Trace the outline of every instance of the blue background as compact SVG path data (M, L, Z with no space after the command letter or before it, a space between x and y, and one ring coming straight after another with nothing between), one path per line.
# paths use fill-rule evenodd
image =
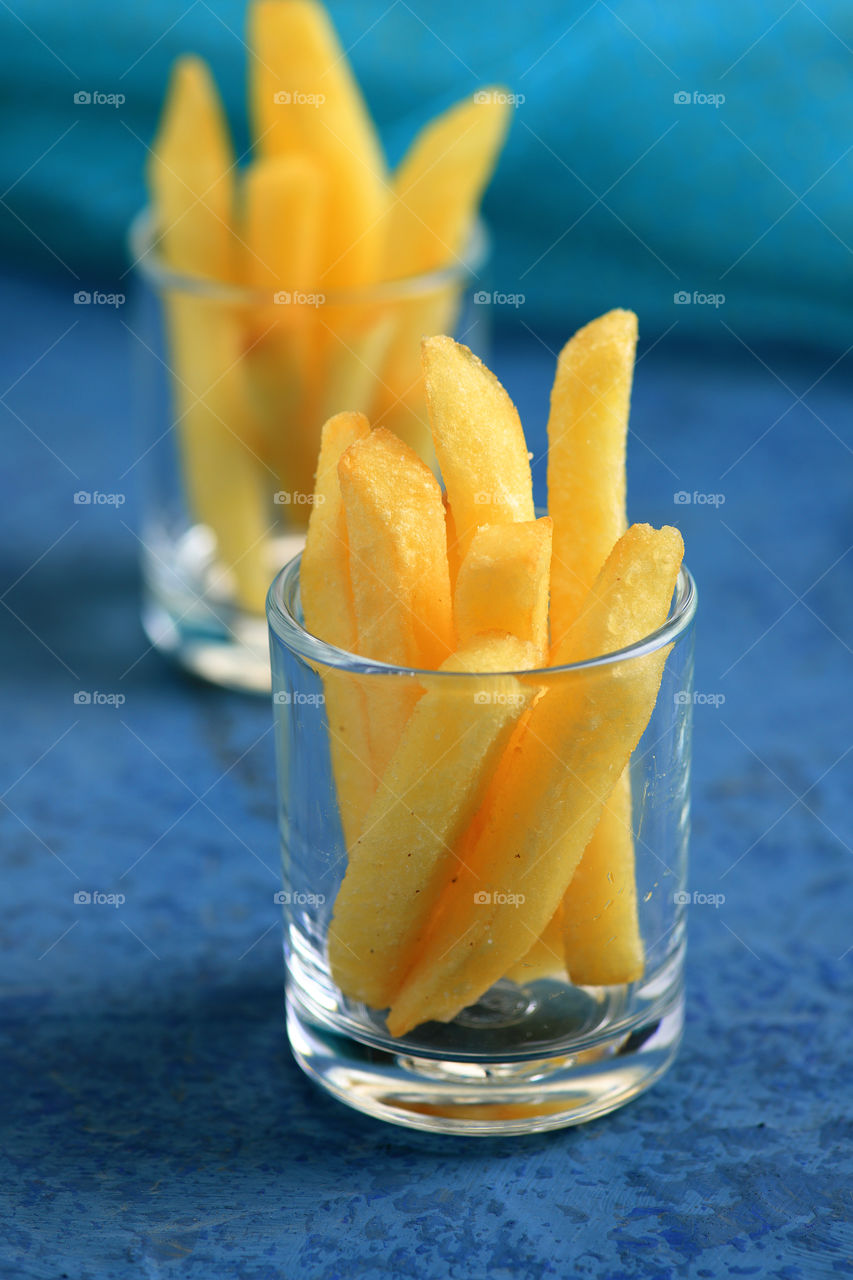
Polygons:
M482 0L460 4L362 1L330 4L393 164L430 114L483 85L501 81L522 98L485 210L498 243L493 287L528 299L525 319L547 320L563 330L617 304L635 308L649 334L677 324L682 331L718 336L721 317L713 306L673 304L675 292L725 294L722 319L747 340L760 335L851 342L852 236L850 194L853 165L853 7L843 1L723 0L683 6L551 0L511 11ZM123 266L123 229L144 200L141 173L173 59L192 49L208 56L224 97L240 155L249 145L245 106L245 4L240 0L149 0L143 5L118 7L110 0L68 6L37 0L0 5L0 120L4 142L0 158L0 236L10 254L33 260L86 288L104 287ZM74 105L74 93L97 91L126 96L123 106ZM693 101L693 94L725 98L721 105Z
M271 720L268 705L186 679L148 649L138 622L138 454L131 427L132 311L72 304L76 288L107 287L120 273L121 225L140 199L141 139L150 138L170 58L191 45L211 53L239 135L242 96L238 4L146 5L126 13L99 2L70 8L34 2L0 6L4 201L0 378L0 638L3 721L0 811L4 896L0 993L0 1274L37 1280L342 1277L771 1277L782 1280L851 1274L851 791L851 394L848 167L853 15L840 5L701 5L666 15L640 4L541 6L512 25L477 0L460 10L397 4L352 49L393 156L431 109L497 75L525 94L488 208L500 238L493 287L528 294L524 307L505 313L491 362L517 401L527 428L539 501L544 499L544 424L556 350L577 322L618 301L640 311L641 335L629 448L630 516L682 527L700 592L696 691L725 702L696 705L692 890L726 896L721 907L689 907L688 1031L675 1068L655 1089L610 1118L542 1137L470 1141L413 1134L360 1117L314 1091L291 1061L283 1030ZM72 108L75 89L126 86L127 109ZM673 305L672 268L679 288L726 292L724 306ZM347 43L384 9L336 6ZM727 94L722 108L672 103L678 88ZM122 494L124 506L75 506L76 490ZM77 890L125 894L121 907L74 904ZM75 704L80 689L124 697L122 706ZM833 165L807 196L774 225L788 204ZM625 172L602 206L582 212ZM413 60L425 68L414 99Z

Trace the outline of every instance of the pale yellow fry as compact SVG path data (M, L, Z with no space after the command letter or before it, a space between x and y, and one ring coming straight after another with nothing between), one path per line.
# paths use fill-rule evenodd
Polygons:
M477 526L535 519L529 458L518 412L499 381L468 348L443 335L425 339L421 347L427 399L436 453L452 511L461 553L464 557Z
M333 978L347 996L380 1009L388 1006L413 958L442 889L459 870L455 844L476 810L491 773L515 723L534 692L509 676L478 681L473 675L468 679L433 681L425 676L426 692L415 707L366 816L363 835L350 850L350 862L337 899L329 936L329 955ZM509 636L480 637L443 663L442 672L497 672L530 667L537 657L532 647Z
M458 880L444 891L431 928L387 1018L390 1032L398 1036L427 1019L448 1020L479 997L523 956L554 914L600 816L602 808L654 710L667 649L611 665L554 677L551 685L532 707L502 758L481 810L485 814L481 830ZM675 529L635 525L619 540L596 581L580 619L558 651L559 662L579 661L626 647L658 629L666 619L683 551L682 539ZM489 894L487 903L474 894Z
M441 491L432 473L411 449L385 429L377 428L342 454L338 469L347 527L359 654L385 663L434 670L452 653L454 644L444 513ZM371 677L369 714L372 770L382 776L422 687L408 677L376 676Z
M514 964L505 975L507 979L522 985L547 977L564 976L563 939L563 908L560 904L555 913L541 934L519 961Z
M306 151L321 165L328 179L328 211L320 285L327 290L363 284L376 279L381 261L382 220L387 204L387 171L376 131L345 53L323 6L313 0L257 0L249 12L250 92L256 144L263 155L279 155L292 150Z
M342 413L327 421L322 430L314 496L300 571L300 589L306 628L314 635L339 648L352 652L358 643L350 575L346 525L337 472L338 462L344 451L369 433L369 423L358 413ZM345 843L350 846L356 839L376 784L371 767L365 694L357 678L343 670L325 667L322 671L332 764Z
M464 250L484 190L490 178L508 128L510 110L505 93L490 88L461 101L427 123L415 139L393 177L392 191L394 202L389 210L384 276L391 279L427 272L453 263Z
M571 981L578 985L611 985L636 981L643 975L644 957L638 922L634 846L631 828L631 793L629 772L626 768L608 798L598 824L574 874L563 899L563 939L565 962Z
M459 643L465 643L476 635L495 630L504 631L534 645L538 655L537 665L546 665L548 652L548 607L552 522L548 516L538 520L507 525L483 525L476 531L458 573L454 594L454 615Z
M209 528L216 538L218 559L231 575L238 603L251 612L262 613L270 573L264 559L272 487L241 436L247 431L246 390L242 360L241 318L232 304L167 289L164 299L169 347L168 362L174 374L173 390L183 467L191 517ZM187 57L175 64L159 131L147 167L160 254L175 272L231 282L236 272L235 240L232 227L234 194L233 153L221 104L207 66L199 58Z
M548 510L554 521L551 609L552 643L558 644L571 625L604 562L626 526L625 454L631 390L637 339L637 318L633 312L615 309L580 329L562 349L552 390L548 432Z
M247 170L244 182L244 278L262 296L251 311L245 360L249 405L258 425L259 447L278 475L280 489L290 494L309 495L319 446L317 425L330 415L317 413L318 310L306 300L314 297L322 247L325 200L324 177L316 163L306 155L296 153L255 161ZM307 516L307 504L292 503L279 510L293 524Z
M198 57L188 56L178 59L173 68L160 125L147 162L147 180L156 216L156 232L159 250L167 264L178 272L229 281L234 279L236 270L236 241L233 233L235 158L222 105L207 64Z

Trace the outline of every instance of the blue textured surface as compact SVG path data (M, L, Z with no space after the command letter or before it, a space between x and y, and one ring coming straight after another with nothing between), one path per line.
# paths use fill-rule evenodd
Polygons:
M270 708L187 680L146 649L137 619L134 523L136 446L128 433L126 332L107 308L74 309L65 290L5 279L1 384L5 392L2 527L3 764L2 1195L0 1274L44 1280L394 1276L438 1277L773 1277L788 1280L851 1274L851 1057L850 644L851 629L850 402L853 361L829 350L816 364L779 349L752 356L738 344L700 351L661 341L638 365L630 461L632 516L681 523L700 590L697 690L726 700L696 706L694 890L727 895L723 907L691 907L687 1038L675 1068L655 1089L617 1114L578 1129L531 1138L465 1140L418 1135L365 1119L314 1091L289 1058L283 1030ZM541 495L543 422L553 359L539 340L500 346L493 359L527 420ZM129 495L123 508L73 505L79 489ZM77 890L125 894L123 906L74 905ZM673 491L725 494L725 505L673 505ZM123 695L123 706L74 704L77 690Z
M674 306L674 293L725 294L728 324L744 335L797 336L830 327L840 347L846 345L853 266L850 210L853 8L846 0L724 0L656 5L643 0L545 0L496 10L493 0L446 1L332 0L329 6L394 163L426 117L482 86L502 82L524 99L515 110L508 145L485 205L499 245L493 289L526 296L530 314L564 326L629 300L651 333L677 322L683 332L716 333L717 310L709 305ZM37 260L78 288L104 288L121 257L124 228L143 199L142 172L172 62L189 49L208 57L221 87L240 154L247 146L244 43L246 0L148 0L142 5L96 0L70 5L58 0L5 0L0 6L0 127L0 241L7 252ZM80 92L124 95L120 107L73 102ZM499 319L514 320L512 307L500 310Z

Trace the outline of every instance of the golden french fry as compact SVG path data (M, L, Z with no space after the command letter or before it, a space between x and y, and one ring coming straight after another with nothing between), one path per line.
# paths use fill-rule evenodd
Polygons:
M561 350L551 396L551 409L548 424L548 503L554 526L551 607L552 643L558 644L576 617L579 609L608 555L626 527L625 501L625 450L637 334L637 319L633 312L615 309L580 329Z
M388 198L386 166L376 131L347 58L324 7L313 0L258 0L249 11L250 91L256 145L263 155L280 155L295 150L309 152L323 168L328 181L328 204L321 278L305 286L331 290L364 284L378 278L382 248L382 226Z
M563 950L563 907L559 905L554 915L548 923L540 936L532 944L529 949L507 972L504 977L521 985L547 977L565 977L565 966Z
M478 688L476 679L438 680L423 677L426 690L413 711L364 820L363 834L349 850L350 862L337 899L329 936L329 955L333 978L347 996L381 1009L389 1005L413 959L438 897L459 868L454 845L477 809L492 770L532 692L510 676L491 680L487 697ZM532 646L510 636L480 637L442 663L441 672L498 672L529 667L538 658Z
M165 293L166 320L176 417L191 516L209 528L216 538L218 560L233 577L236 598L245 609L262 614L269 577L264 558L272 489L244 438L246 416L242 358L241 317L231 303L168 288ZM167 264L176 272L224 281L233 281L237 265L233 231L234 159L223 111L207 67L199 58L181 58L173 72L161 126L150 155L148 176L160 249Z
M629 772L626 768L606 801L599 822L564 895L562 928L565 963L572 982L578 985L609 985L637 981L643 975L644 955L638 924L633 841L631 826L631 793Z
M314 496L300 571L300 591L306 628L314 635L350 653L356 648L357 638L354 605L350 579L347 533L337 471L338 463L345 450L369 433L369 423L358 413L342 413L327 421L322 430ZM371 768L365 695L356 677L342 670L325 667L322 672L332 763L345 842L349 846L360 832L362 820L376 786Z
M317 379L317 308L303 302L319 272L325 197L324 176L315 161L300 153L256 160L246 171L244 187L244 269L249 287L267 297L251 313L246 345L245 367L249 406L259 424L259 447L276 471L280 488L291 493L310 494L319 443L315 424L330 415L318 415L314 404ZM282 509L294 520L307 517L307 505L293 503Z
M397 1037L427 1019L448 1020L479 997L523 956L552 918L575 871L607 800L651 716L667 654L666 649L559 677L534 704L505 751L482 806L482 827L456 882L445 889L428 933L391 1009L387 1027ZM661 627L667 616L684 546L676 529L633 525L617 543L590 592L583 612L554 655L559 664L582 660L627 647Z
M403 442L383 428L377 428L342 454L338 468L349 542L350 562L359 654L386 663L435 671L453 651L454 640L442 492L429 469ZM372 768L381 777L400 738L406 721L423 688L406 677L372 677L369 713Z
M534 521L502 525L483 525L476 531L459 569L454 594L454 615L459 643L465 643L476 635L491 631L503 631L534 644L538 655L537 665L546 665L548 653L548 607L552 522L548 516Z
M393 203L389 209L384 274L390 280L430 271L451 264L464 249L482 194L491 175L507 131L510 113L506 94L487 89L461 101L427 123L415 139L392 179ZM406 334L406 345L422 336Z
M465 556L477 526L535 520L529 457L517 410L499 381L468 348L443 335L427 339L421 344L426 392L435 448L453 515L461 556Z

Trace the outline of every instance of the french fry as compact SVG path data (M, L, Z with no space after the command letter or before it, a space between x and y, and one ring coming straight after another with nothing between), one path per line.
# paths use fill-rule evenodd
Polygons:
M620 776L652 713L667 653L666 649L562 677L537 700L502 757L481 809L486 818L457 881L445 889L429 931L386 1019L390 1033L399 1036L428 1019L450 1020L515 965L553 917L599 819L604 802ZM681 536L675 529L633 525L617 543L590 592L581 615L554 655L560 665L623 649L658 629L666 619L683 551Z
M571 880L563 899L562 930L565 963L571 981L577 985L611 985L636 981L643 975L644 957L638 922L633 840L631 829L631 792L629 772L626 768L604 805L600 820Z
M454 520L460 553L464 558L478 525L531 521L535 519L529 458L519 417L513 403L497 379L468 348L443 335L424 340L422 354L427 400L435 448Z
M271 485L265 486L256 458L240 434L246 422L245 387L242 380L240 318L231 304L167 288L165 298L170 363L182 460L192 518L209 527L216 538L218 559L233 577L237 601L250 612L263 613L268 577L264 562ZM149 157L148 180L156 215L160 250L166 262L175 272L228 282L235 278L236 244L233 233L234 159L222 107L205 62L189 56L175 64L159 132Z
M466 680L425 680L426 691L413 711L367 813L362 835L349 850L350 863L337 900L329 934L329 957L334 980L349 998L363 1001L376 1008L387 1008L413 958L439 895L458 870L455 844L476 810L492 770L532 693L511 676L489 682L489 689L499 697L479 697L475 675ZM479 637L442 663L441 672L498 672L530 667L538 658L533 647L510 636Z
M548 510L554 521L551 609L552 643L558 644L576 618L578 611L610 552L626 528L625 455L630 398L637 338L637 318L631 311L613 310L580 329L561 350L552 391L548 430Z
M565 977L564 945L563 938L563 908L561 903L541 935L519 961L514 964L505 975L506 978L521 985L547 977L558 976Z
M338 470L346 520L359 654L382 662L434 671L453 652L454 642L444 514L441 492L431 471L408 446L383 428L377 428L342 454ZM369 714L372 769L382 777L423 686L402 676L372 677Z
M548 608L552 523L548 516L534 521L503 525L483 525L475 532L458 573L454 594L454 614L459 642L463 643L484 632L504 630L517 637L533 644L538 655L537 665L546 665L548 653Z
M510 113L506 93L488 89L459 102L427 123L417 136L394 175L392 186L393 203L389 210L384 274L390 280L432 271L452 263L465 248L482 194L493 170L507 131ZM416 335L406 334L406 348L425 332L436 332L430 325Z
M252 407L261 425L259 446L277 473L280 489L293 493L310 493L319 445L317 433L308 427L316 411L313 392L317 382L317 335L316 308L301 304L298 289L309 290L319 274L325 195L324 176L314 159L294 153L256 161L247 170L244 185L244 273L251 289L267 294L265 303L254 310L246 348L246 379ZM302 513L305 508L291 505L287 513ZM324 422L326 415L313 419Z
M306 627L312 634L350 653L358 647L355 614L350 576L347 532L337 471L340 458L347 448L369 433L369 422L358 413L342 413L327 421L323 426L314 495L300 571L300 590ZM370 764L366 695L356 675L331 667L322 670L331 757L345 842L349 846L357 838L376 783Z
M387 174L382 150L358 84L325 9L315 0L258 0L249 10L250 94L256 144L262 155L280 155L295 150L311 153L324 170L328 184L328 206L321 278L306 284L330 290L363 285L378 278L382 250L381 235L387 200Z

